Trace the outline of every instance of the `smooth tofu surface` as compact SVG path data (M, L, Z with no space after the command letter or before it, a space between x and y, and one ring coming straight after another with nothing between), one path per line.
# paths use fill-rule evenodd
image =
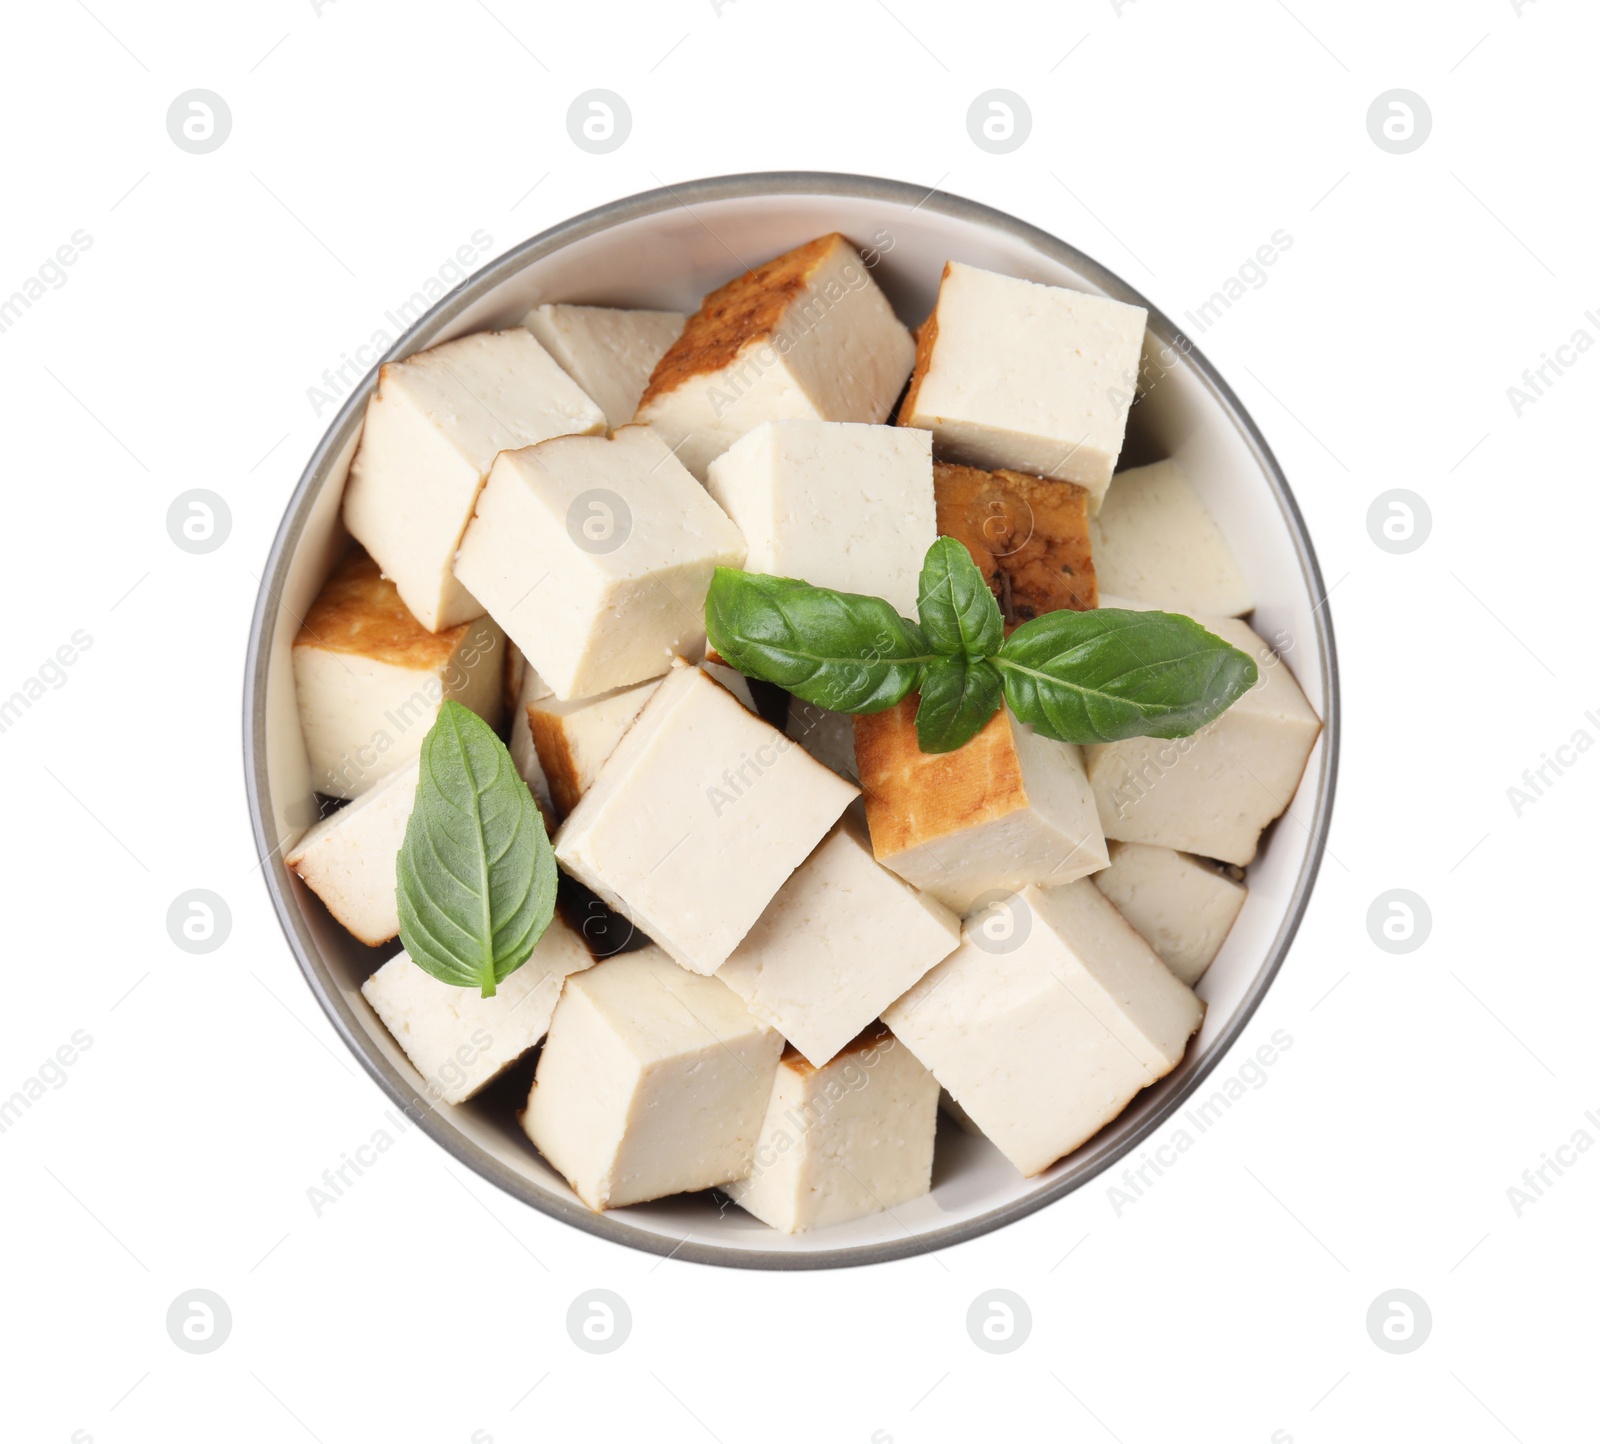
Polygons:
M1079 749L1040 736L1002 707L975 737L954 752L925 755L918 746L915 728L916 694L893 708L855 718L856 753L874 853L880 863L964 916L985 895L1012 892L1029 882L1060 885L1105 866L1105 842Z
M456 558L457 573L521 650L559 699L587 697L665 674L675 654L697 655L704 644L704 602L714 568L742 564L745 541L735 526L648 427L628 425L609 437L572 436L501 454L494 464Z
M308 611L291 651L300 719L316 791L332 797L354 798L415 758L443 700L455 699L498 727L501 718L504 633L486 616L436 633L429 633L407 610L393 582L382 576L374 559L355 550L339 564Z
M695 666L677 665L651 698L555 837L556 856L563 867L638 926L686 969L709 975L722 965L787 879L843 812L857 791L739 703L733 695Z
M955 950L961 938L960 920L949 908L913 888L875 861L869 844L846 824L835 829L783 885L744 940L716 974L746 1002L753 1013L779 1031L813 1067L821 1068L934 965Z
M1238 560L1188 480L1174 462L1164 461L1118 474L1090 526L1096 569L1105 591L1140 600L1151 607L1180 613L1238 617L1252 610L1255 603Z
M459 338L381 368L378 386L368 403L361 442L351 464L343 502L344 523L395 582L407 606L426 629L437 631L480 616L486 610L453 575L452 561L481 487L497 453L560 435L604 431L605 416L523 327Z
M549 782L539 758L529 723L529 706L553 695L549 687L513 644L507 643L507 653L511 660L507 673L506 693L509 722L508 750L518 773L529 787L551 832L558 824Z
M430 976L402 951L387 962L362 985L362 993L425 1081L429 1097L452 1105L464 1102L544 1037L566 979L593 966L593 959L581 938L556 916L526 962L499 984L494 997L482 998L477 988L457 987Z
M836 590L884 597L904 616L915 619L920 571L926 552L936 538L931 434L908 428L848 422L781 420L756 425L709 465L706 489L739 527L747 542L746 570L789 577Z
M311 826L284 859L346 929L367 946L377 946L399 936L396 863L416 797L420 760L416 758L385 777L355 800Z
M884 1020L995 1145L1024 1175L1033 1176L1075 1149L1121 1113L1137 1093L1175 1068L1203 1016L1202 1005L1086 878L1059 888L1025 888L1006 907L1005 943L997 943L983 913L967 921L964 945L885 1012Z
M1090 512L1096 511L1115 470L1138 377L1146 318L1145 309L1080 292L1009 277L952 261L946 265L935 309L918 333L916 365L898 423L933 431L937 447L952 460L990 469L1001 468L1077 483L1088 491Z
M654 946L610 958L568 984L550 1026L522 1122L529 1138L594 1211L729 1183L748 1172L783 1045L781 1038L749 1015L741 1001L718 980L685 972Z
M784 418L865 422L886 422L912 366L916 347L852 245L837 233L817 238L744 273L708 295L653 372L635 417L658 430L692 473L704 481L710 462L761 421Z
M879 1023L852 1041L825 1067L815 1068L791 1047L779 1064L748 1177L726 1186L733 1200L768 1225L790 1234L853 1220L896 1207L930 1191L939 1087L929 1072Z
M529 312L523 324L585 393L602 407L609 427L619 428L632 420L653 369L681 332L687 318L683 313L547 303Z
M941 461L934 466L938 534L961 540L998 599L1008 630L1037 616L1060 609L1089 610L1098 607L1097 570L1091 546L1086 490L1075 485L1003 469L993 472Z
M1154 844L1242 866L1253 860L1262 830L1289 807L1322 725L1287 666L1248 625L1232 618L1196 617L1209 630L1257 659L1259 683L1221 716L1188 739L1133 739L1085 748L1086 766L1107 838Z
M529 704L526 715L544 774L548 780L557 817L565 817L578 803L660 682L655 679L591 697L562 701L551 696Z
M1109 843L1110 865L1093 876L1094 883L1161 958L1180 981L1193 988L1221 949L1246 899L1247 887L1217 866L1189 854L1147 844L1115 841Z

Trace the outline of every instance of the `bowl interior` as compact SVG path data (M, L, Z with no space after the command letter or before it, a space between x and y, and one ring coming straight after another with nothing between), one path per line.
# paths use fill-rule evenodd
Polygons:
M992 1147L942 1120L933 1191L889 1213L791 1239L705 1194L595 1215L584 1208L526 1140L513 1117L530 1080L529 1059L467 1106L434 1108L422 1097L422 1082L359 993L360 985L390 951L366 949L343 931L281 862L282 851L316 814L296 712L289 648L303 616L346 541L339 521L339 499L374 373L350 399L314 456L283 524L263 585L247 674L246 761L252 808L274 902L313 990L348 1043L384 1088L461 1161L525 1201L597 1233L643 1248L716 1263L798 1267L874 1261L973 1236L1058 1197L1128 1151L1178 1107L1241 1029L1283 958L1316 871L1332 798L1337 719L1331 631L1310 543L1276 465L1235 399L1163 316L1151 311L1141 399L1133 408L1123 466L1170 456L1180 463L1235 549L1259 601L1251 622L1280 652L1326 725L1289 812L1269 832L1249 875L1250 896L1224 948L1197 988L1209 1011L1182 1064L1093 1140L1037 1178L1023 1179ZM550 231L494 262L423 316L391 353L400 356L475 330L516 325L533 304L556 301L693 310L704 293L743 269L829 230L841 230L875 259L872 272L905 323L916 326L931 309L944 261L955 259L1008 274L1148 304L1121 280L1048 235L974 203L896 183L838 176L753 176L701 182L616 203Z

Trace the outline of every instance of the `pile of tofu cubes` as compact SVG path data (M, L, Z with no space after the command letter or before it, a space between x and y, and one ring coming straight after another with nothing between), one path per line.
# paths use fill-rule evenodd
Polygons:
M434 980L399 951L376 967L362 991L440 1105L460 1105L530 1050L541 1049L520 1122L537 1150L596 1211L717 1187L766 1224L793 1233L893 1209L929 1191L939 1105L1031 1176L1070 1153L1179 1062L1204 1013L1194 990L1245 902L1244 867L1295 791L1320 725L1288 669L1241 619L1253 606L1245 573L1183 474L1169 461L1116 474L1146 328L1141 308L951 262L916 337L898 320L854 246L837 233L803 244L714 290L693 316L547 303L510 329L461 337L382 368L342 503L353 546L309 612L292 651L299 707L318 792L340 801L295 845L288 862L351 935L377 949L398 937L394 868L417 786L419 747L444 698L455 698L498 727L550 826L560 868L621 917L636 946L596 960L582 919L560 912L529 960L490 998ZM1260 685L1195 738L1078 748L1041 737L1002 709L968 745L947 755L918 751L912 699L854 720L800 702L765 721L744 678L706 654L703 605L714 567L741 567L881 597L914 618L922 556L938 534L960 538L990 581L1009 627L1055 608L1154 607L1187 613L1260 660Z

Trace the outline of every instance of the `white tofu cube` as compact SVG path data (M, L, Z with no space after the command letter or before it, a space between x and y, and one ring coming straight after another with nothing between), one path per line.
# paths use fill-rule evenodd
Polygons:
M374 560L355 551L337 567L308 612L291 648L300 722L316 790L331 797L354 798L416 757L444 699L457 700L497 727L501 721L504 635L496 622L484 617L430 634L409 614L392 582L381 576Z
M1091 880L1162 959L1179 980L1192 988L1199 981L1221 948L1247 897L1247 888L1216 865L1172 849L1139 843L1109 842L1110 865Z
M1114 473L1137 383L1146 319L1145 309L1068 289L1013 278L950 261L944 272L935 309L919 332L916 367L898 424L931 430L942 454L955 461L988 469L1004 468L1079 484L1089 492L1089 512L1096 511Z
M709 294L655 369L634 418L655 427L694 475L704 481L709 463L759 422L783 418L884 423L913 365L915 345L851 244L839 234L818 238L749 271Z
M395 582L408 608L427 629L435 632L481 615L485 609L454 576L451 564L481 487L496 454L563 434L603 432L606 417L523 328L464 337L381 367L378 386L368 404L361 441L351 466L343 502L344 523Z
M964 916L983 899L1011 892L1028 883L1059 885L1097 870L1107 863L1105 843L1079 749L1038 735L1003 706L975 737L954 752L927 755L920 750L915 731L915 693L892 709L855 718L857 760L874 853L879 863Z
M791 1048L781 1059L748 1178L727 1184L727 1193L742 1207L772 1227L791 1234L889 1211L930 1191L939 1086L918 1060L879 1023L849 1044L825 1067L815 1068Z
M1043 1171L1112 1121L1138 1092L1174 1069L1203 1016L1203 1007L1088 879L1057 888L1025 888L1015 898L969 920L962 947L885 1012L884 1020L1009 1161L1028 1177Z
M1187 614L1238 616L1253 610L1254 600L1235 555L1188 480L1172 461L1164 461L1118 474L1090 528L1095 569L1101 590L1137 599L1153 608Z
M656 688L660 686L660 678L589 697L563 701L552 696L529 704L527 718L544 774L548 780L557 817L562 819L576 806Z
M377 946L398 936L397 860L416 795L421 760L417 757L387 776L350 803L312 825L284 859L346 929L367 946Z
M557 859L564 868L639 927L687 970L710 975L724 963L796 867L808 856L857 792L808 756L802 749L747 709L696 666L678 665L659 687L554 839Z
M456 1105L473 1096L545 1036L566 979L591 967L594 960L580 937L556 916L526 962L498 985L495 995L484 999L476 987L460 987L440 981L415 964L404 950L390 959L362 985L362 993L425 1081L429 1098Z
M869 846L848 826L839 826L792 875L716 975L744 999L753 1014L777 1029L815 1067L821 1068L933 966L956 949L961 939L960 921L949 908L909 886L874 860Z
M1259 682L1222 715L1190 737L1170 740L1139 738L1085 748L1086 764L1106 837L1155 844L1242 866L1253 860L1263 829L1289 807L1322 725L1284 662L1242 621L1201 616L1196 621L1258 661Z
M905 617L915 619L922 562L936 535L931 433L906 428L857 423L788 420L764 422L745 434L709 466L706 488L743 532L747 545L746 570L801 579L819 587L886 598Z
M529 706L553 695L549 687L513 644L508 643L507 703L509 710L508 750L518 773L528 786L547 821L547 827L553 831L558 822L551 794L549 781L545 775L532 735L529 720Z
M686 973L654 946L613 957L569 983L555 1012L522 1121L528 1136L589 1208L598 1211L726 1184L748 1172L783 1044L781 1038L749 1015L738 998L718 980Z
M697 655L704 644L704 601L716 566L740 566L746 550L738 529L647 427L628 425L610 437L564 437L499 456L461 543L456 572L518 646L558 698L569 699L593 695L665 674L675 654Z
M785 734L798 743L816 760L853 785L859 786L859 772L856 764L854 719L851 715L829 711L790 695L785 723ZM845 813L865 833L869 827L863 796L856 796Z
M529 312L523 323L574 381L604 411L609 428L619 428L631 421L654 368L681 332L687 318L682 313L546 303Z

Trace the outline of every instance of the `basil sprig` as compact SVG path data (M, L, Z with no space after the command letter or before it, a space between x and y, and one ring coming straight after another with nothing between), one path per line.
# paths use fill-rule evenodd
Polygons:
M1001 612L979 568L959 540L940 537L926 555L919 583L918 625L903 618L883 599L838 592L790 579L717 568L706 603L707 640L726 661L748 675L777 684L816 706L848 713L878 712L920 689L916 722L920 749L931 754L956 750L982 729L1004 701L1018 718L1046 737L1080 745L1142 736L1172 738L1190 735L1220 715L1257 682L1256 662L1188 617L1153 610L1056 611L1036 617L1005 637Z
M484 998L526 961L553 918L557 867L541 814L503 744L486 722L458 702L445 701L422 745L419 785L397 864L397 892L401 940L412 960L432 976L457 987L479 987Z

